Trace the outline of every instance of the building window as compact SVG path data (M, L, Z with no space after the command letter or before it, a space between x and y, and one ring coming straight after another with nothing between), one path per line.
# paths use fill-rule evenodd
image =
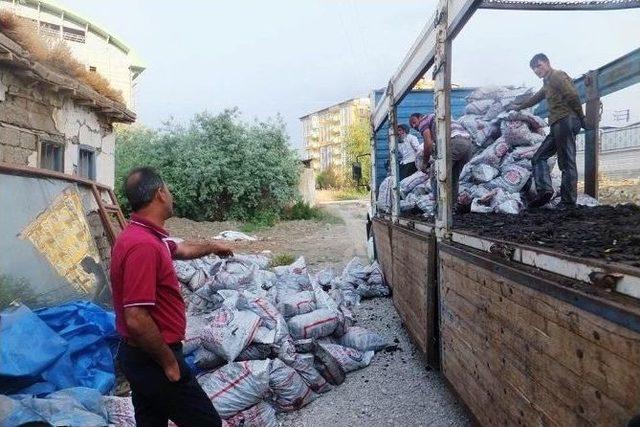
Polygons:
M97 70L98 69L94 66L89 66L89 71L92 72L96 72Z
M60 172L64 172L64 146L57 143L46 141L42 141L40 151L40 167L42 168Z
M81 43L85 43L86 40L85 31L67 27L63 27L63 39L75 42Z
M95 152L92 148L84 147L79 148L78 171L79 176L93 180L95 180Z

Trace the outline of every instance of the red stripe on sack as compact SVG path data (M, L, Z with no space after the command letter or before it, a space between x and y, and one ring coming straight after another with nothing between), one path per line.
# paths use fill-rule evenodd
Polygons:
M268 308L264 306L262 302L259 300L257 300L256 299L255 304L261 307L265 312L268 316L270 318L274 321L277 321L277 319L273 317L270 313Z
M253 341L253 340L260 326L260 323L262 322L257 322L256 325L252 331L250 335L250 340L249 338L248 343L254 342Z
M247 378L251 373L251 372L247 370L247 371L240 376L235 380L218 392L212 395L209 395L209 399L213 399L235 387L238 383Z
M305 304L310 303L314 300L309 299L311 300L305 300L301 301L296 304L296 307L299 309L302 304Z
M329 318L313 323L308 325L303 328L304 332L304 338L307 338L307 330L308 328L312 328L319 325L330 322L330 321L337 320L337 317L331 317L333 318Z

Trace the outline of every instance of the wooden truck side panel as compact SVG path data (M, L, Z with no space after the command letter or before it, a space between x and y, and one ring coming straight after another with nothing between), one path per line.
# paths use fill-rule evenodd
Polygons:
M385 279L388 285L393 288L392 250L391 243L391 227L389 222L378 219L373 219L372 226L375 244L377 259L382 268Z
M428 363L433 366L437 366L439 353L436 335L437 324L436 277L435 236L407 229L397 225L392 225L386 221L375 219L373 223L374 236L378 260L381 265L387 281L392 290L394 304L411 337L421 351L426 357Z
M482 425L625 425L629 418L640 413L640 334L637 308L631 308L574 290L563 288L564 296L560 297L544 289L560 285L513 268L519 274L509 274L509 266L488 267L495 261L470 249L457 249L451 245L441 243L439 253L439 276L441 361L444 375ZM576 305L565 295L574 291ZM544 286L531 286L542 281Z

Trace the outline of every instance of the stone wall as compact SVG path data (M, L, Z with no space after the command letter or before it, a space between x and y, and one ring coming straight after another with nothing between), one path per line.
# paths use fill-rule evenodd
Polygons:
M112 187L114 182L115 138L112 125L101 116L88 108L78 104L67 94L55 92L32 80L17 75L15 70L0 67L0 161L20 165L39 167L39 148L42 141L49 141L64 144L64 173L76 174L80 145L91 147L95 150L96 180L101 183Z

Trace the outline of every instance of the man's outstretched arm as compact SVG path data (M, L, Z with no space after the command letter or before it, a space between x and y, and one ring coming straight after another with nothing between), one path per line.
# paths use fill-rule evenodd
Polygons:
M223 257L233 256L233 251L229 246L223 243L204 241L183 241L178 243L175 251L173 255L173 259L185 260L199 258L207 255L214 254Z

